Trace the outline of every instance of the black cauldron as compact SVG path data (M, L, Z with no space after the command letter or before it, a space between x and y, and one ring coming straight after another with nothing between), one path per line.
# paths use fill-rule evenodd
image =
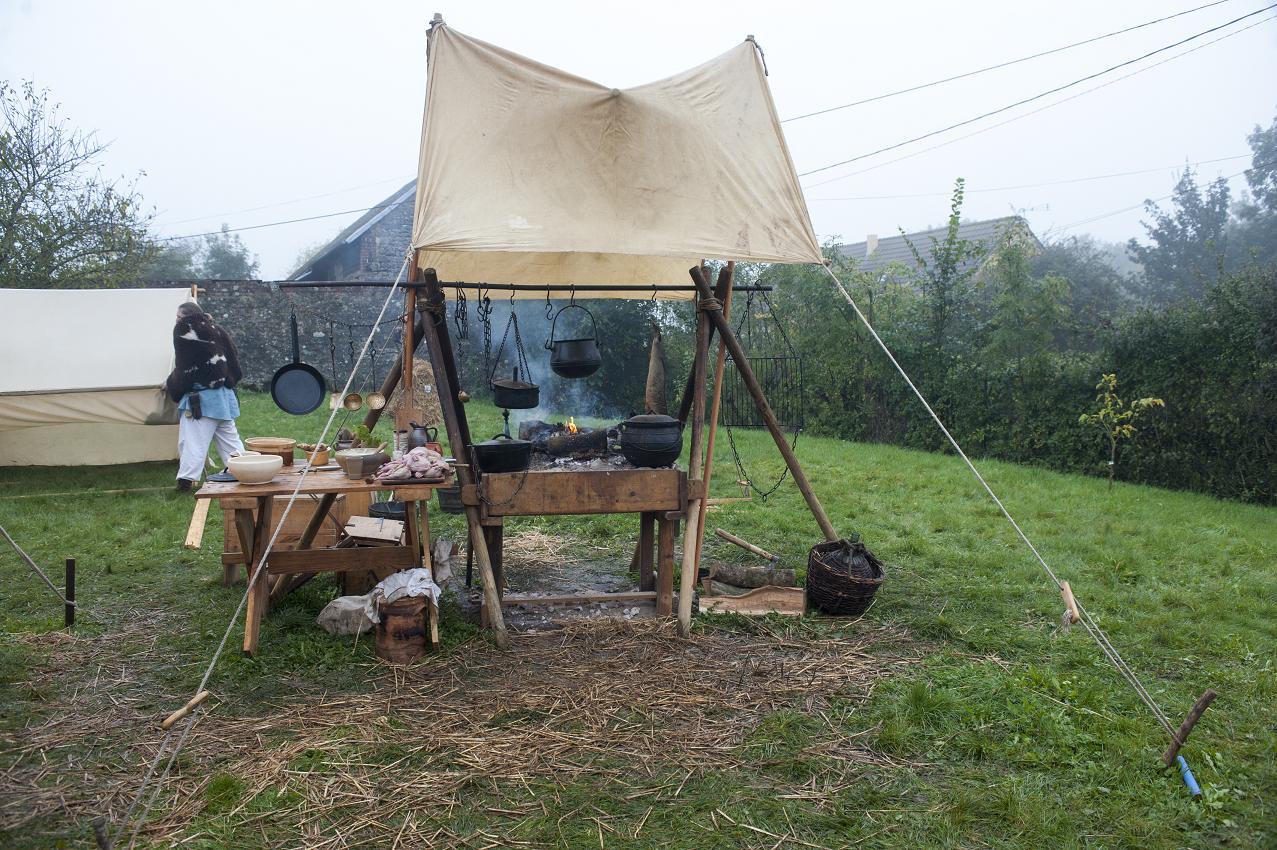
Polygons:
M493 439L474 444L473 448L476 461L481 471L488 473L516 472L526 470L530 464L532 445L531 441L514 439L500 433Z
M551 367L554 372L564 378L574 379L587 377L597 371L602 362L597 339L597 325L593 316L587 308L571 303L562 308L555 314L550 337L545 346L551 353ZM588 337L555 340L557 321L564 311L573 308L584 311L592 323L593 336Z
M683 443L683 424L673 417L657 414L646 414L632 417L621 424L620 448L626 459L635 466L646 467L659 467L668 466L675 462L681 454Z
M497 407L507 409L535 409L539 404L539 388L536 384L520 381L520 369L515 367L512 379L494 379L490 381L493 392L493 402Z

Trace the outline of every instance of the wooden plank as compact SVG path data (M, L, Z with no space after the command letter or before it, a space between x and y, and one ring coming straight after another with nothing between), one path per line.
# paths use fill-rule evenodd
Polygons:
M268 561L268 572L273 575L327 572L343 572L380 568L406 569L416 565L412 550L405 546L389 546L273 552Z
M550 596L532 596L520 594L510 594L503 598L502 605L508 607L514 605L545 605L586 604L608 602L656 602L658 593L652 591L607 593L603 592L554 595Z
M727 349L721 338L718 345L713 378L704 463L703 481L699 482L701 490L692 497L700 499L700 504L695 551L695 566L699 575L705 532L706 515L709 506L707 497L712 479L714 454L718 422L720 417L723 382ZM730 318L730 307L733 293L734 261L729 261L720 273L715 295L721 301L724 318Z
M310 548L337 498L337 493L327 493L322 495L313 512L295 547L300 550Z
M294 549L303 535L313 512L305 508L311 502L321 503L323 496L309 496L304 499L300 498L286 518L282 518L283 508L289 496L275 496L272 534L279 527L275 550ZM355 493L351 494L337 494L325 520L318 529L310 545L323 548L337 544L343 526L350 513L350 504L365 497L369 494ZM226 511L224 523L225 532L222 564L237 564L246 562L239 536L234 532L235 524L234 511ZM235 503L255 517L256 500L235 499ZM224 508L230 500L222 500L221 504Z
M207 500L196 500L184 543L184 547L188 549L200 549L211 502Z
M659 516L657 522L657 564L656 591L657 595L656 612L658 616L669 616L673 609L673 587L674 543L676 522Z
M654 552L656 516L653 512L643 512L640 518L640 529L637 556L637 568L639 575L639 586L642 591L654 591L656 578L654 571Z
M701 597L701 606L705 611L719 613L736 613L748 615L764 615L770 613L777 613L796 616L803 614L805 605L805 592L803 588L791 587L766 586L757 588L739 596Z
M355 480L349 479L343 471L317 471L306 474L298 495L333 493L370 493L393 489L399 496L423 500L429 499L436 488L452 486L451 478L438 482L387 485L371 478ZM258 498L264 496L291 495L297 484L296 473L281 473L270 482L263 484L246 484L235 482L209 482L204 484L196 494L195 499L214 499L223 500L249 498Z
M563 515L682 510L687 506L682 502L684 473L677 469L633 469L604 471L597 470L583 471L551 470L483 475L480 487L487 504L487 513L493 516Z
M393 545L398 545L404 534L406 522L402 521L362 516L351 516L344 529L346 535L361 542L387 543ZM408 545L412 545L412 536L410 533Z
M256 651L259 638L261 621L269 602L269 583L262 563L270 534L273 510L273 498L264 497L259 502L256 522L253 527L253 543L251 548L245 548L253 554L248 564L247 573L250 585L248 594L243 649L245 655L251 657ZM237 517L244 512L237 511Z

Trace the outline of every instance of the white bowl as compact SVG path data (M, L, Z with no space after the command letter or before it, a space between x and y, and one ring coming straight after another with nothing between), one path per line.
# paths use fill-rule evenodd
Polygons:
M242 455L228 459L228 468L230 472L240 483L251 484L259 484L268 482L279 472L283 465L283 458L277 455Z

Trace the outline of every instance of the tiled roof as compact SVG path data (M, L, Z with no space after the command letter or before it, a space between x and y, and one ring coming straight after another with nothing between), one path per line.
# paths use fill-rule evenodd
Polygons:
M872 271L882 269L893 263L898 263L913 268L916 263L905 237L898 235L879 238L876 251L866 257L867 241L837 246L840 255L857 260L859 270ZM1027 235L1035 246L1040 247L1027 222L1020 216L1008 216L994 219L960 223L957 237L985 246L986 254L995 248L1011 233L1018 230ZM930 260L933 242L942 242L948 230L946 226L909 234L907 238L925 259Z

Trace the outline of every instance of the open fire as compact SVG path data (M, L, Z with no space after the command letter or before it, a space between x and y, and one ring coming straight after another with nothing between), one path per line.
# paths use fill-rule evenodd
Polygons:
M623 468L631 466L615 446L616 429L594 428L577 425L571 416L567 422L553 423L535 419L519 422L518 437L532 442L532 455L531 468Z

